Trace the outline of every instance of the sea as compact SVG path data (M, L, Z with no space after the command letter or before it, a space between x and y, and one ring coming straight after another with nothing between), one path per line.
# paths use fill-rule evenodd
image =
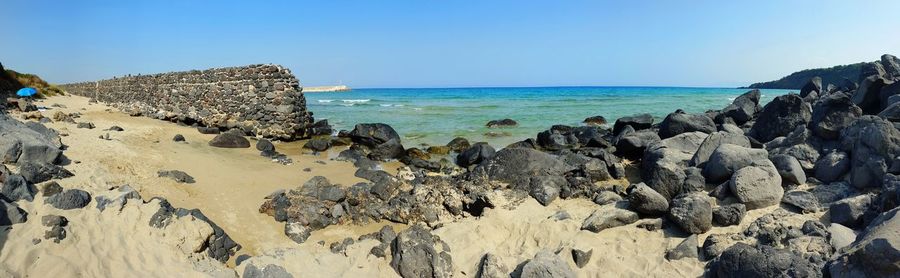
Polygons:
M537 133L557 124L576 126L582 125L585 118L595 116L604 116L610 126L620 117L648 112L660 121L668 114L680 108L690 113L700 113L712 109L722 109L749 89L720 88L658 87L529 87L493 88L410 88L356 89L346 92L322 93L306 93L307 106L316 120L325 119L337 130L352 130L356 123L384 123L390 125L400 134L403 144L407 147L445 144L455 137L465 137L471 142L486 142L496 147L503 147L514 142L536 137ZM507 118L518 121L518 126L505 128L486 128L486 122ZM767 103L777 96L792 92L787 90L761 90L761 105Z

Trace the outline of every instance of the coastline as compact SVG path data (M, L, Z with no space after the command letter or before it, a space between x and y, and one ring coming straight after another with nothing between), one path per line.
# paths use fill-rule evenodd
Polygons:
M332 86L319 86L303 87L303 92L306 93L319 93L340 92L345 92L353 90L349 87L345 85L334 85Z

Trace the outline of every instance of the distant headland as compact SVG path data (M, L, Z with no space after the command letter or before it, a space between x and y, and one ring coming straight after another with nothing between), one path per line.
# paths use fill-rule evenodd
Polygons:
M334 86L326 86L304 87L302 92L306 93L329 92L342 92L351 91L351 88L345 85L336 85Z

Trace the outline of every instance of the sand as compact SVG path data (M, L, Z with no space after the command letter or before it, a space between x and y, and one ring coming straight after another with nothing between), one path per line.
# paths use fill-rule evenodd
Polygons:
M175 207L198 208L244 248L237 254L251 257L238 263L235 256L225 265L184 250L204 227L179 226L161 231L147 227L149 215L155 212L154 204L128 204L121 213L96 210L94 202L82 210L60 211L43 204L41 200L19 203L29 214L29 221L0 234L7 239L0 249L1 276L44 277L119 277L137 274L150 277L205 277L214 274L242 273L248 262L261 267L269 263L279 264L297 277L397 277L387 260L369 255L369 250L378 243L372 239L350 245L345 254L332 254L327 246L332 242L376 231L388 222L365 225L336 225L316 232L303 244L296 244L283 235L283 224L257 211L264 198L275 190L295 188L315 175L325 176L333 182L349 186L362 180L353 176L356 169L350 163L328 160L336 154L308 154L301 151L302 142L276 143L276 148L294 160L293 165L280 165L260 156L255 149L219 149L206 145L214 135L199 134L194 128L142 117L132 117L101 104L89 104L87 98L73 96L51 97L38 105L62 104L66 106L42 112L49 117L55 111L83 113L78 122L94 122L96 129L78 129L71 123L51 123L47 125L67 135L61 139L69 148L64 152L69 159L80 162L65 166L76 176L58 181L64 188L82 188L94 194L104 192L112 187L127 184L138 190L145 201L157 196L167 198ZM487 210L483 216L466 218L445 224L433 232L450 246L455 276L473 278L484 253L497 254L510 270L542 249L557 251L581 277L697 277L703 274L704 262L692 259L669 261L664 258L666 250L677 245L686 235L673 228L651 232L629 225L595 233L580 230L582 222L598 205L584 199L558 200L546 208L529 197L513 209L502 206ZM46 241L35 245L31 239L41 238L46 227L40 226L40 215L60 214L70 218L69 237L59 244ZM700 236L700 243L710 234L741 231L754 219L778 207L750 211L741 225L716 228ZM196 178L195 184L180 184L166 178L157 177L157 170L181 170ZM594 250L592 259L584 268L578 269L571 260L571 248ZM547 218L560 210L566 210L573 218L559 221ZM796 216L791 222L797 226L807 219L819 218L821 214ZM174 134L182 134L188 143L172 142ZM124 128L124 132L104 131L113 124ZM385 166L396 174L397 164ZM108 133L111 141L97 138ZM389 224L402 231L404 225ZM504 194L494 192L501 201Z

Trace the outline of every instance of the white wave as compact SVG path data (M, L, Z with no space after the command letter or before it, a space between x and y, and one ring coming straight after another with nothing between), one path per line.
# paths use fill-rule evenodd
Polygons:
M385 107L402 107L405 105L399 104L381 104L378 106Z
M335 101L333 100L327 99L323 99L321 100L317 100L317 102L322 103L329 103Z
M413 110L417 111L421 111L423 109L421 108L413 108Z
M370 99L347 99L345 100L341 100L342 102L347 103L363 103L371 101Z
M355 105L355 103L347 103L343 104L340 105L344 106L351 107Z

